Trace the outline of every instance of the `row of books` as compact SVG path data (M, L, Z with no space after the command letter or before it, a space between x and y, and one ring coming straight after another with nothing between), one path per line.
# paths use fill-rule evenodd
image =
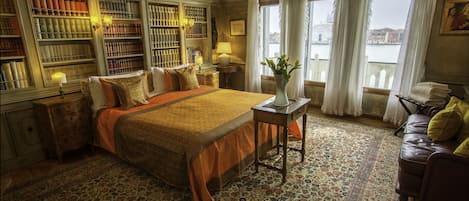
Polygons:
M1 0L0 3L0 13L16 13L13 1L9 0Z
M152 66L163 67L169 67L176 66L180 64L181 64L180 52L179 49L169 49L165 50L156 50L152 51L152 56L151 54L152 60Z
M33 13L39 15L65 16L88 16L88 8L86 0L33 0Z
M11 56L23 56L24 54L23 47L22 43L21 38L11 38L7 39L1 39L0 46L0 57Z
M106 54L108 57L113 56L119 56L135 54L143 54L143 46L142 41L139 40L135 41L117 41L107 42L105 45Z
M97 73L96 68L96 64L94 63L86 63L82 64L76 64L72 65L58 66L51 68L44 68L45 72L46 84L49 86L55 86L58 84L52 82L51 77L54 73L59 72L65 73L67 78L67 82L73 82L74 80L78 80L88 78L89 76L96 75Z
M185 33L186 33L186 38L206 38L207 36L207 25L205 24L194 24L191 28L187 29Z
M180 42L179 29L170 29L156 28L150 30L150 39L152 42L152 48L159 48L172 47L179 46Z
M186 18L194 19L197 22L205 22L207 21L206 16L206 10L205 8L193 7L185 7L185 14Z
M0 35L20 35L20 33L17 19L15 18L17 17L9 17L3 18L4 17L0 18Z
M27 70L24 61L9 61L11 62L1 64L0 85L0 90L6 90L24 88L28 88L29 86L29 78Z
M112 59L108 61L108 65L109 73L112 74L118 74L135 71L138 70L142 70L144 67L143 59L142 57L138 57L136 58Z
M36 18L37 36L38 39L53 39L76 38L87 38L92 37L91 33L91 29L89 19L69 19L47 18Z
M139 3L138 1L130 0L102 0L99 2L101 13L104 14L110 15L114 18L124 18L128 19L139 18L140 16L139 7Z
M54 45L40 46L40 50L42 62L55 62L71 60L84 59L93 58L93 56L90 45L85 43L86 44L68 44Z
M114 24L108 25L110 26L106 28L104 33L104 37L112 38L113 37L129 37L142 36L142 25L137 23L133 24L119 24L118 23Z
M168 6L152 5L150 4L148 8L150 25L153 26L178 26L179 24L179 15L178 8L174 6Z

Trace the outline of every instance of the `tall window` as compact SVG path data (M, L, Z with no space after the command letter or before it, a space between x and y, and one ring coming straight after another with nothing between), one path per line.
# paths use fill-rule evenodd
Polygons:
M371 6L371 13L367 38L366 54L368 62L366 67L364 85L368 87L377 88L390 89L392 85L394 72L397 63L402 40L411 0L396 0L392 1L386 0L373 0Z
M261 38L262 44L262 60L265 58L272 58L276 57L280 55L280 18L279 5L273 6L262 6L261 9L262 23L261 21L262 27L262 34ZM273 75L272 71L267 67L263 67L262 71L261 71L263 75Z
M308 31L308 36L306 39L306 59L304 67L305 67L305 80L309 80L322 82L326 81L327 77L330 55L330 51L332 39L332 35L334 16L333 12L334 10L334 0L322 0L320 1L312 1L308 3L309 16Z

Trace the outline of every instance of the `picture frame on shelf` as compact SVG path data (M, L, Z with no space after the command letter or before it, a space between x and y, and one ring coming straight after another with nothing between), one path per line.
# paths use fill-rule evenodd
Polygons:
M246 26L245 19L233 19L235 20L230 20L230 35L233 36L245 36L246 34Z
M469 0L444 0L443 11L441 19L440 34L445 34L449 35L458 34L469 34Z

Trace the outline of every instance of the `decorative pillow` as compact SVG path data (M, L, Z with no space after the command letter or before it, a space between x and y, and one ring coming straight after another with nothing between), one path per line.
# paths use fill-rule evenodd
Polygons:
M459 110L461 114L461 116L463 120L463 125L458 135L458 141L461 142L465 140L465 139L469 137L469 103L463 101L456 97L452 96L450 99L450 100L446 106L446 108L456 106Z
M454 154L464 157L468 158L469 156L469 138L466 138L456 149L454 152Z
M196 74L197 70L194 68L183 68L185 69L181 69L175 70L177 74L178 79L180 88L180 90L189 90L199 88L199 85Z
M164 69L165 90L166 92L173 91L178 91L180 90L179 86L180 86L176 71L172 69Z
M433 141L444 141L449 139L455 136L458 132L462 124L462 119L458 109L455 105L444 109L440 111L434 116L430 120L427 133L429 137Z
M188 67L188 64L184 64L178 66L169 68L157 67L152 67L150 70L152 75L153 81L153 87L154 89L152 93L156 95L162 94L168 92L168 89L171 89L171 92L175 90L172 84L175 81L170 78L174 78L167 75L165 77L165 70L171 70L182 69ZM171 81L171 86L166 86L166 84L169 80L166 79L167 76ZM176 80L177 78L175 74ZM179 84L178 82L177 87Z
M119 105L119 101L117 95L114 91L113 88L113 84L108 80L113 80L111 79L102 78L98 79L100 80L103 91L105 98L105 103L106 107L115 107Z
M143 104L148 104L148 101L146 100L144 86L144 81L146 78L143 74L142 76L126 78L119 78L108 80L112 85L113 88L117 95L120 104L122 109L126 109Z

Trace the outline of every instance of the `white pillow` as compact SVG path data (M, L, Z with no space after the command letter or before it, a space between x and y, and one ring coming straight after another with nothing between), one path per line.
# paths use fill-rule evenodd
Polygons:
M164 70L167 69L178 69L185 68L189 66L189 64L183 64L181 65L169 68L153 67L150 69L152 73L153 85L154 91L151 93L149 93L153 96L154 95L159 95L167 92L166 87L164 76Z
M89 92L93 102L92 108L93 112L94 113L101 109L106 108L107 108L105 96L102 87L101 83L99 79L102 78L111 78L109 79L116 78L124 78L143 75L144 71L143 70L139 70L131 73L118 75L108 76L90 76L88 80L89 80Z

